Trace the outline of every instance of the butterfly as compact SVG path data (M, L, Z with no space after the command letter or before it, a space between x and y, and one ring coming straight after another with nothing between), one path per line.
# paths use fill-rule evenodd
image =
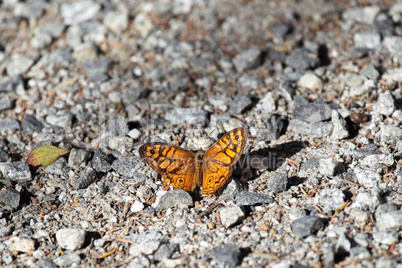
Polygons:
M191 192L198 186L202 184L202 193L207 195L214 193L225 186L232 173L232 167L239 159L247 142L248 133L246 129L242 128L237 128L228 132L223 136L205 152L200 150L195 153L189 150L176 146L165 143L156 142L144 144L139 148L139 154L145 161L149 165L162 176L163 184L173 186L173 188Z

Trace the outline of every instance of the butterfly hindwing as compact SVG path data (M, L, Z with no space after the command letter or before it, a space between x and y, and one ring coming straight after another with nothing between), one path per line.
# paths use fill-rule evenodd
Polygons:
M139 149L140 156L155 170L162 176L163 184L167 185L171 185L176 189L182 189L186 191L193 191L197 185L195 181L195 157L194 153L190 151L177 146L170 145L166 143L155 142L142 145Z

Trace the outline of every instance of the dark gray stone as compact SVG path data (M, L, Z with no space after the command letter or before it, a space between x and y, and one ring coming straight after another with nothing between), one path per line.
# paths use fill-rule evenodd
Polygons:
M307 122L312 123L323 121L331 119L332 113L332 106L326 103L321 100L318 100L314 102L310 102L303 97L299 96L295 96L294 101L293 119L300 119Z
M180 205L184 205L189 206L187 207L193 206L193 202L192 198L189 193L182 190L170 190L172 191L167 191L161 198L159 203L156 208L157 211L163 210L165 209L172 208L176 207Z
M272 197L265 194L243 191L237 195L236 200L237 205L246 206L250 206L260 204L269 204L273 202L273 198Z
M2 149L0 149L0 162L4 162L8 161L9 157L8 153Z
M45 258L47 259L42 259L38 260L37 264L38 264L39 267L44 268L56 268L58 267L52 260Z
M321 218L317 216L305 216L301 218L296 220L292 225L292 231L293 233L296 237L303 238L313 234L324 226L323 222Z
M0 192L0 202L4 203L4 204L13 208L16 209L20 204L21 199L20 192L19 192L12 188L6 188L4 191Z
M38 121L34 116L28 115L25 114L21 122L22 132L23 130L24 134L31 134L35 132L41 132L43 128L43 124Z
M113 157L110 155L108 155L103 152L99 150L95 150L94 156L92 161L94 169L98 172L102 172L105 173L112 169Z
M247 70L255 67L259 65L260 59L261 50L256 46L252 46L247 50L240 53L233 58L233 63L238 73L242 73Z
M257 130L256 138L259 140L277 140L280 136L284 129L286 121L286 117L284 116L279 115L275 114L272 114Z
M231 244L229 245L224 245L214 248L211 253L212 258L217 262L222 265L226 267L234 267L240 264L241 262L242 256L240 248L235 245Z
M15 99L6 98L1 100L0 101L0 111L2 111L14 108L15 104Z
M219 196L218 199L220 201L227 199L225 198L230 198L234 199L243 189L243 187L235 180L231 180L227 185Z
M285 63L291 67L297 70L302 70L313 69L319 66L320 62L319 57L315 57L311 55L312 53L308 50L304 48L296 48L290 55L286 57Z
M278 173L276 174L275 174L269 178L268 179L266 183L266 189L275 193L277 193L285 191L287 188L288 182L288 178L286 173Z
M229 114L241 114L245 109L249 108L252 103L251 99L243 95L237 95L231 104L228 111Z
M173 253L177 251L179 249L179 245L177 244L168 243L160 245L156 252L154 254L154 260L158 261L162 261L163 260L171 257Z
M82 163L86 163L90 158L92 153L84 149L78 149L72 148L69 154L68 165L71 167L77 167L81 165Z
M92 168L87 168L84 174L75 182L74 187L76 189L84 189L86 188L97 180L97 178L95 170Z

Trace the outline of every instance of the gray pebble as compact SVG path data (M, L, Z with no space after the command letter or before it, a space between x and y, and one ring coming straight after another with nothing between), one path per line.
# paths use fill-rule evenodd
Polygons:
M172 124L177 125L184 123L185 123L189 124L193 126L197 126L199 124L203 126L205 126L208 122L208 113L204 110L193 108L176 108L168 111L165 116L165 119L171 122Z
M309 69L313 69L319 66L320 62L319 58L311 55L312 53L306 49L304 48L296 48L290 55L286 57L286 61L285 59L286 64L295 69L300 71Z
M70 267L75 264L78 265L81 261L81 259L78 253L72 252L74 253L70 253L63 255L62 255L54 259L53 261L56 265L60 267Z
M219 201L224 200L227 198L231 198L234 199L242 190L243 192L243 188L237 181L237 180L232 179L223 190L221 194L219 195L218 199Z
M24 73L28 71L30 67L34 64L34 59L33 59L25 54L19 54L15 53L17 54L12 54L12 55L6 67L7 73L10 76L16 76Z
M379 73L373 64L369 64L361 73L362 75L366 76L366 77L375 81L379 78L380 74Z
M252 46L247 50L240 53L233 58L233 63L238 73L242 73L247 70L255 67L259 64L261 51L257 46Z
M105 26L114 32L119 34L120 33L125 30L128 26L129 18L127 13L113 12L108 12L104 18L104 22Z
M72 148L70 151L68 161L68 165L71 167L78 167L82 164L84 164L90 159L91 155L92 154L88 151L84 149L78 149Z
M286 123L286 119L288 119L284 116L279 115L275 114L273 114L269 116L269 118L262 124L261 124L257 130L256 138L259 140L277 140L284 131L284 130Z
M14 108L15 104L15 99L7 98L5 98L0 100L0 111L3 111Z
M245 218L245 214L243 208L239 206L228 206L226 207L220 208L218 211L220 216L221 222L226 228L229 228L233 226L244 219Z
M251 99L243 95L237 95L232 102L229 108L228 113L231 114L240 114L252 104L252 103Z
M324 122L316 122L311 124L311 128L307 133L305 132L303 133L314 138L322 138L329 137L333 132L334 127L333 124Z
M192 198L189 193L182 190L170 190L172 191L167 191L161 198L156 208L157 211L180 206L185 206L190 207L194 205Z
M324 158L319 160L320 165L319 170L322 175L327 176L334 176L340 173L344 172L345 169L343 165L332 158Z
M304 216L304 217L297 220L292 224L292 231L295 236L301 238L303 238L313 234L324 226L323 222L321 218L317 216Z
M4 191L0 192L0 202L1 202L10 207L16 209L20 204L21 199L20 192L19 192L12 188L6 188Z
M18 164L16 163L7 162L3 163L0 163L0 172L5 179L13 181L17 183L20 183L30 181L32 178L31 172L28 165L23 163Z
M381 180L381 176L377 173L367 169L363 169L359 167L357 167L354 169L354 173L356 176L359 184L361 184L367 187L373 187L377 186L378 182L382 181Z
M41 268L57 268L58 266L51 260L47 258L42 258L44 259L40 259L37 261L37 265Z
M97 172L101 172L105 173L112 169L113 157L110 155L108 155L103 152L99 150L95 150L93 160L92 159L93 166L96 171Z
M20 128L20 123L15 119L10 118L6 119L0 120L0 134L4 135L8 134L12 134L15 130L19 130Z
M62 128L66 130L66 131L71 130L72 122L73 115L70 113L64 113L60 114L51 114L46 117L46 122L54 126Z
M367 32L360 32L355 34L354 35L354 44L356 48L374 49L378 49L380 47L381 43L381 38L380 34Z
M368 6L360 8L361 7L349 9L343 12L343 18L346 20L350 20L362 23L369 24L369 25L373 23L376 17L379 13L381 9L380 8L379 6Z
M389 231L377 231L373 232L373 240L377 242L388 246L398 241L399 235L397 231L393 230Z
M8 242L8 246L10 250L11 251L22 252L31 254L35 249L35 241L32 239L20 237L14 237L16 236L12 237L6 242Z
M59 246L65 249L70 250L75 250L79 249L84 245L86 236L86 231L81 229L75 228L67 228L63 229L59 229L56 234L56 239Z
M395 144L402 139L402 128L392 125L382 125L380 130L379 137L380 135L380 140L386 144Z
M63 157L62 157L58 159L53 163L47 166L46 167L45 169L47 173L55 175L62 177L68 177L68 173L70 169L67 164L67 160Z
M332 114L332 109L330 105L320 100L311 103L303 97L299 96L295 96L294 104L293 117L295 119L300 119L307 122L311 123L323 121L331 119Z
M289 180L287 174L285 173L276 173L269 178L266 183L266 189L275 193L277 193L285 191L287 188Z
M402 210L396 210L398 211L393 211L384 213L377 216L376 219L376 224L378 228L382 231L383 231L395 228L399 228L402 224Z
M60 12L65 24L69 25L73 24L77 24L81 22L87 21L95 18L98 12L101 8L101 5L93 1L85 0L71 3L62 3L60 8Z
M395 106L393 97L390 91L388 89L386 92L380 93L377 101L373 106L374 111L378 112L378 113L386 116L390 116L395 110Z
M269 204L273 202L273 198L272 197L265 194L259 193L255 193L246 191L242 191L237 195L236 200L237 205L246 206L250 206L260 204Z
M328 213L332 211L336 211L337 210L344 204L345 194L339 189L333 188L335 189L326 188L321 191L317 200L324 208L324 211Z
M129 157L123 156L118 159L114 160L112 164L112 169L114 170L121 175L126 176L132 178L136 177L139 174L135 171L137 170L139 166L143 166L144 165L143 160L139 157L133 156L135 157Z
M23 91L25 90L24 81L22 75L18 74L13 77L4 81L0 84L0 92L14 92Z
M342 256L348 254L351 248L351 243L347 236L346 237L345 233L342 233L339 237L336 244L335 249L335 250L337 254Z
M335 140L339 140L344 139L349 137L349 132L348 128L347 123L344 118L340 115L338 111L334 110L332 110L331 118L331 122L333 125L333 131L331 137L331 139Z
M399 206L397 204L393 203L386 203L384 204L380 204L382 205L378 206L375 212L375 214L376 218L382 214L389 212L395 211L399 210Z
M154 255L154 259L157 261L161 261L164 259L170 258L174 252L178 251L179 249L179 245L177 244L168 243L164 244L161 244L157 250Z
M74 188L78 190L81 189L85 189L90 185L96 181L97 181L96 171L92 168L91 167L87 168L84 174L75 182L74 187Z
M212 258L218 263L223 266L226 267L234 267L240 264L241 262L242 257L241 255L241 251L239 247L233 244L228 244L230 245L225 245L219 246L213 249L211 253Z
M369 251L366 247L361 247L361 246L359 247L354 247L350 249L349 253L352 258L363 259L371 257L371 255Z

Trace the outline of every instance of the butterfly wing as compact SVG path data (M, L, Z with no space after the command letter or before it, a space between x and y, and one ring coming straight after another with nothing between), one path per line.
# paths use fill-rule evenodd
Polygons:
M226 184L232 172L232 167L239 159L247 142L248 135L246 129L242 128L237 128L228 132L206 151L204 159L203 170L203 194L211 194Z
M163 184L166 185L171 185L176 189L182 189L186 191L193 191L197 184L195 178L195 156L193 152L179 147L164 143L155 142L142 145L139 149L140 155L145 161L148 164L162 176Z

